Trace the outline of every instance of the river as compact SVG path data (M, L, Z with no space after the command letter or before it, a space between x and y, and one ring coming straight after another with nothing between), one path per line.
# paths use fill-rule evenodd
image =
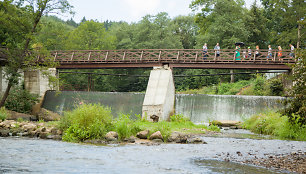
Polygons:
M164 144L151 146L143 145L117 145L101 146L82 144L67 143L58 141L10 137L12 138L0 138L0 173L109 173L113 174L118 173L144 173L148 174L163 173L167 174L176 173L217 173L247 173L260 174L281 173L276 171L248 165L243 165L231 162L224 162L228 157L237 162L256 157L263 157L267 155L290 153L299 150L306 151L306 142L274 140L242 139L232 138L202 137L208 144ZM242 155L237 155L239 151Z

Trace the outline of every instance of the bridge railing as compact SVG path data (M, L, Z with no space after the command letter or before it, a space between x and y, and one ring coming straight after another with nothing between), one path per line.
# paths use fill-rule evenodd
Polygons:
M216 50L208 50L206 54L200 49L163 49L159 50L155 49L148 49L146 50L80 50L58 51L51 51L51 55L54 56L54 61L57 61L61 63L152 63L156 62L171 63L271 63L276 64L293 63L295 62L293 58L289 56L290 50L282 50L282 56L278 56L278 51L276 50L272 51L268 57L269 50L261 50L258 57L253 50L250 55L245 48L240 51L241 57L235 57L235 50L231 49L221 49L218 57Z

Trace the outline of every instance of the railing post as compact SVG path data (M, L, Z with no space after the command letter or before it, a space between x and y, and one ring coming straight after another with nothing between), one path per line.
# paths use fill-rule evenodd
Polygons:
M273 60L275 63L276 59L276 53L278 52L275 52Z
M256 58L256 54L254 54L254 58L253 61L255 64Z
M196 52L195 62L196 61L197 63L198 57L198 52Z
M180 52L178 50L177 61L179 61L179 56Z
M216 63L217 56L215 55L217 55L217 51L215 51L214 63L215 62Z
M234 53L234 59L233 60L235 64L236 62L236 50Z

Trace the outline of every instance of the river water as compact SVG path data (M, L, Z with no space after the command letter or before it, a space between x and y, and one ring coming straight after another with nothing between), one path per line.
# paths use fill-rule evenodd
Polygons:
M126 174L143 173L150 174L161 173L169 174L173 173L177 174L186 173L194 174L199 173L230 173L234 174L247 173L260 174L281 173L275 171L253 166L230 162L224 162L227 157L238 162L256 157L263 157L267 155L273 155L285 153L289 153L300 150L306 151L306 142L274 140L238 139L232 138L202 137L208 144L164 144L151 146L143 145L117 145L101 146L82 144L76 144L50 140L46 140L10 137L12 138L0 138L0 173L106 173L115 174L128 173ZM238 151L243 155L236 155Z
M265 96L246 96L222 95L180 94L176 94L175 108L176 114L182 114L185 116L190 118L192 122L199 123L208 122L214 120L225 120L244 121L242 120L255 114L267 110L274 110L282 108L284 106L279 102L284 99L283 97ZM106 92L96 92L64 91L57 93L54 91L48 91L45 96L43 107L54 112L61 114L65 111L71 110L81 103L99 103L103 105L111 107L113 115L116 116L120 113L130 114L133 115L142 113L142 105L144 98L144 93Z

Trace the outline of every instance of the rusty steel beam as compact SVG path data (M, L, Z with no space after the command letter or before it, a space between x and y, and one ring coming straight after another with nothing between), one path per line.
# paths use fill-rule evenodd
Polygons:
M161 66L164 64L158 63L144 63L146 64L140 63L113 63L89 64L83 63L85 64L61 64L55 68L60 69L103 69L120 68L151 68L157 66Z

